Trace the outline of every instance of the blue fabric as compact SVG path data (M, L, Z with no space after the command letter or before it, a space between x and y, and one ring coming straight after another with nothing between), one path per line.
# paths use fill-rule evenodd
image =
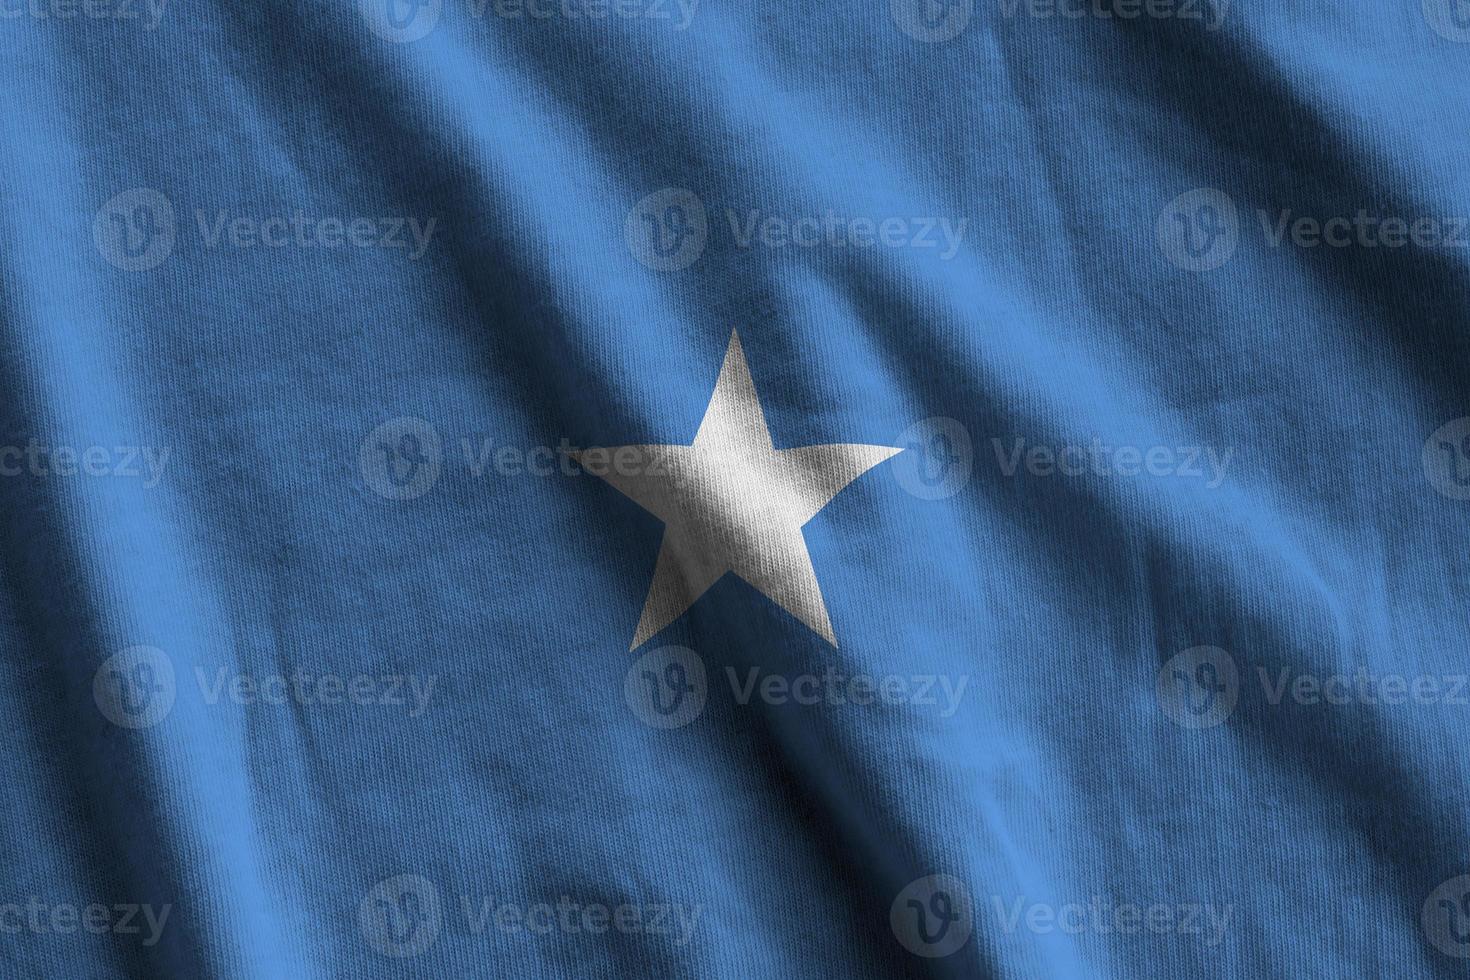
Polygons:
M9 977L900 977L1453 976L1470 953L1466 690L1470 401L1468 378L1470 10L1462 0L1291 5L1112 0L781 3L403 0L329 3L0 0L0 725L0 974ZM726 576L650 642L629 650L659 554L662 522L569 455L586 447L693 443L736 328L776 447L858 443L905 449L840 492L803 530L836 646L739 577Z

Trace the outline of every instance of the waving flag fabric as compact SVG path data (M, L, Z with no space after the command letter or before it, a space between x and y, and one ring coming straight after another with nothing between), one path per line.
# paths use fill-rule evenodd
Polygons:
M1470 963L1470 374L1470 5L1463 0L1253 4L1216 0L881 0L816 4L695 0L0 0L0 957L4 978L579 977L1452 977Z

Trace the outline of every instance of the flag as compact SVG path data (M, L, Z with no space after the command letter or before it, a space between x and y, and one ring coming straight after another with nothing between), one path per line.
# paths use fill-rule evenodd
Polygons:
M1463 0L1256 5L1217 0L893 0L807 4L694 0L340 0L336 3L0 0L0 760L0 976L97 978L562 977L1457 977L1470 957L1470 846L1467 842L1470 454L1470 136L1470 5Z

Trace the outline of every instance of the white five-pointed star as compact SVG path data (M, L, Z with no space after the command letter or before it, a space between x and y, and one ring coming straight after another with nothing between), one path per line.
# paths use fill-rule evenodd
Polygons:
M836 647L836 640L801 528L847 485L869 469L901 451L892 447L845 444L823 445L781 450L774 447L738 336L733 332L716 387L692 445L643 445L600 450L612 459L638 459L638 466L600 465L596 474L663 521L666 527L654 577L630 650L638 647L682 614L725 573L732 572L768 596ZM583 462L594 449L575 454Z

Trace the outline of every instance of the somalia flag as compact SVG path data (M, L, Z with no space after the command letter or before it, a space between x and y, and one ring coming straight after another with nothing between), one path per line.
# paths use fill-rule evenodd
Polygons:
M1470 962L1470 27L1470 0L1257 4L1227 0L330 0L0 0L0 944L0 978L341 979L1462 977Z

